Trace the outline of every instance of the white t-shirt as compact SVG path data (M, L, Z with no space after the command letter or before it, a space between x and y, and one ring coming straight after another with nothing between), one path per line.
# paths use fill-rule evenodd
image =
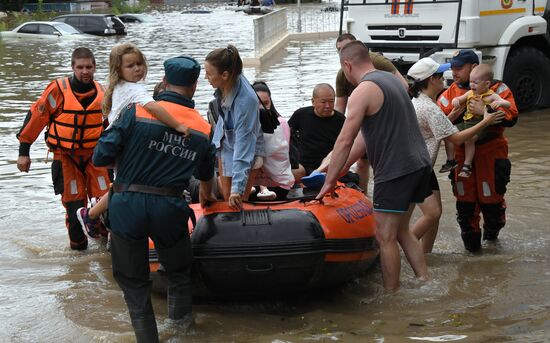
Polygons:
M429 154L432 161L432 166L435 164L441 140L459 131L446 116L436 103L433 102L427 95L420 93L419 97L411 99L416 112L421 133L426 143Z
M147 91L142 83L127 82L123 80L118 83L114 88L112 98L112 102L111 111L108 116L109 127L117 120L122 110L130 104L135 103L144 106L148 103L155 101L151 95Z

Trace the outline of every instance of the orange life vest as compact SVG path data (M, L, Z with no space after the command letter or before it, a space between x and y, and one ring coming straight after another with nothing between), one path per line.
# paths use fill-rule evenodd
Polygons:
M70 84L69 78L57 79L56 82L63 95L63 108L61 113L52 119L47 131L47 143L50 148L60 148L70 150L89 149L93 149L96 145L103 130L102 102L104 93L101 85L94 81L95 86L97 93L95 98L91 104L84 108L74 94Z
M158 103L169 113L173 116L176 121L185 125L190 129L201 133L209 137L211 128L207 121L201 116L197 110L174 103L166 101L159 101ZM159 120L140 106L136 106L136 117L139 117L157 121Z

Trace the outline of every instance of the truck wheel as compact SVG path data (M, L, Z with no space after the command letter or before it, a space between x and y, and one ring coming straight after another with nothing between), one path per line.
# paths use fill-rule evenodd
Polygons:
M503 80L511 89L519 111L524 111L533 109L537 107L545 107L549 105L550 85L546 84L550 77L550 60L544 53L532 47L522 47L511 51L507 59L504 72Z

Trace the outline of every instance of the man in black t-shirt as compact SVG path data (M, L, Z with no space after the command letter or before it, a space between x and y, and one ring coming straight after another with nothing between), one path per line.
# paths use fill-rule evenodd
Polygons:
M323 82L314 87L312 101L312 106L304 107L296 110L288 122L292 130L299 132L300 140L299 148L300 154L300 164L298 168L292 170L297 183L305 176L318 168L325 157L331 152L335 142L343 126L346 117L341 113L334 110L335 96L335 92L332 86Z

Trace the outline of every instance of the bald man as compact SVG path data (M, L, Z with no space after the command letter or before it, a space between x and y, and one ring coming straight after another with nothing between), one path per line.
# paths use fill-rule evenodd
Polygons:
M326 83L320 83L315 86L312 95L312 106L304 107L296 110L288 122L293 131L298 131L300 136L300 142L298 147L300 154L299 167L292 170L297 184L305 175L308 175L319 167L324 158L330 153L345 121L345 117L341 112L334 110L335 98L335 92L332 86Z

